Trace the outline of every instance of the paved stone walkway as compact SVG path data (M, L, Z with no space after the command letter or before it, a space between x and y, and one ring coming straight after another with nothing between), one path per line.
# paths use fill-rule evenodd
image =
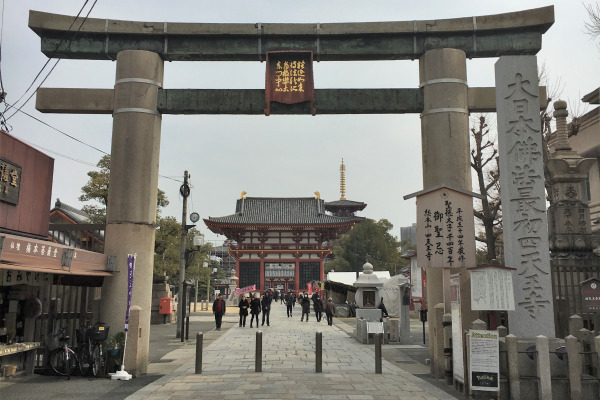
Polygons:
M187 360L173 371L128 397L129 400L164 399L292 399L408 399L412 400L431 399L456 399L445 392L382 359L382 374L375 374L374 345L361 344L337 326L328 326L325 317L319 324L312 313L308 322L301 322L299 306L294 309L296 315L287 319L285 306L274 303L271 315L271 326L249 328L249 318L245 328L237 325L237 308L228 307L231 313L224 316L224 324L235 324L216 340L204 349L202 374L195 374L194 354L192 349L186 348L191 354L167 354L164 358L176 358ZM322 332L322 373L315 373L315 347L317 330ZM256 333L259 329L262 333L262 372L255 372L255 357Z

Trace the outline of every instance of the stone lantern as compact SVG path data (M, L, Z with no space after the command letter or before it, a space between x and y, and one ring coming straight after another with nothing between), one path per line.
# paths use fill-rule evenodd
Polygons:
M376 309L379 304L381 297L379 290L383 287L383 283L379 279L373 272L373 265L367 262L363 266L363 274L359 276L353 285L357 290L355 297L358 308L359 307L357 311L363 309Z
M363 274L354 282L353 286L357 288L355 296L357 306L356 313L357 322L355 336L361 343L368 343L369 335L369 327L368 323L376 322L380 322L382 317L382 311L377 307L381 299L380 289L383 287L383 283L379 279L373 272L373 265L367 262L363 266ZM384 341L388 336L384 335ZM386 330L384 325L383 333Z

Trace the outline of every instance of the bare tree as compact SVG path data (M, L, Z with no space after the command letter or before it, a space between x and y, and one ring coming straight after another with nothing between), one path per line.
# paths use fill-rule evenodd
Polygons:
M471 129L471 134L474 143L474 147L471 151L471 166L476 173L479 191L482 196L481 203L481 208L474 208L474 216L481 221L485 234L476 236L477 241L485 243L487 251L486 259L488 263L497 258L496 251L496 244L498 237L502 234L501 215L501 204L499 183L498 152L495 146L495 140L490 137L490 131L487 124L485 115L481 115L475 120Z
M584 23L584 32L591 36L594 40L600 37L600 5L598 4L593 5L584 3L584 6L587 12L590 20Z

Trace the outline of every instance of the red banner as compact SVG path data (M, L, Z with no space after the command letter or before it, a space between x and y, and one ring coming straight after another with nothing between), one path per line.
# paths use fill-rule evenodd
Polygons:
M252 285L243 288L239 288L235 290L235 294L240 294L249 292L257 290L256 289L256 285Z
M271 102L276 102L286 104L292 104L305 102L309 103L312 115L315 115L316 111L314 107L314 85L312 65L313 57L312 51L273 51L266 54L267 63L266 72L266 81L265 98L266 102L265 115L270 115Z

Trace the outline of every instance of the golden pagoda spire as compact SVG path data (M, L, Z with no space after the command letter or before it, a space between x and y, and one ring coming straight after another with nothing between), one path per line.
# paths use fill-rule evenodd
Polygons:
M341 195L340 200L346 200L345 195L345 166L342 157L342 162L340 166L340 189Z

